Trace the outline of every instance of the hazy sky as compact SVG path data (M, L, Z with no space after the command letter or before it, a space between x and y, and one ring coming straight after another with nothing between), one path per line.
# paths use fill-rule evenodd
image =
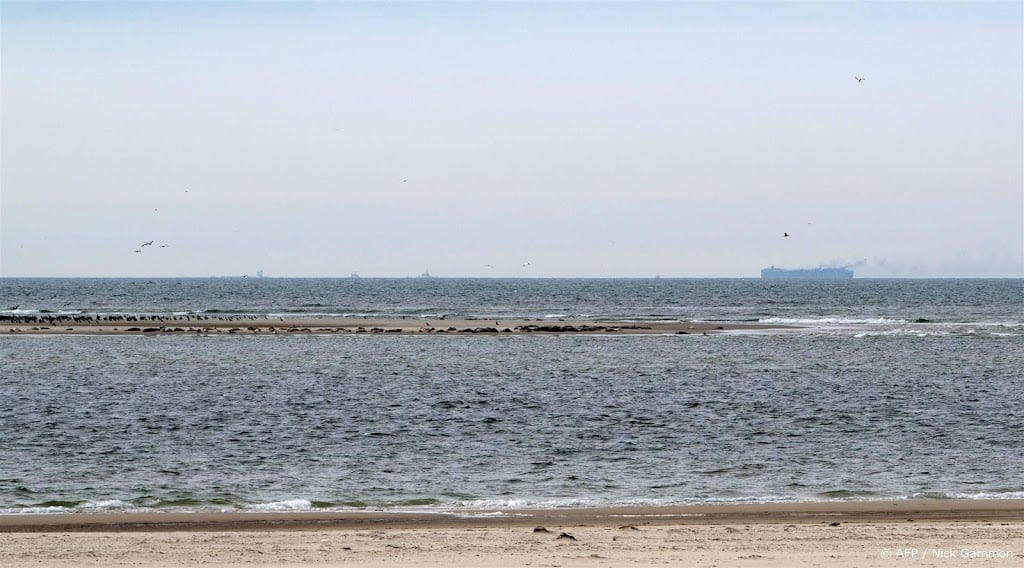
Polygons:
M370 2L191 2L49 3L2 0L0 163L0 276L198 276L252 274L260 268L269 276L411 276L427 270L438 276L574 276L755 277L765 265L793 267L858 263L857 276L1024 276L1024 6L1020 1L998 3Z

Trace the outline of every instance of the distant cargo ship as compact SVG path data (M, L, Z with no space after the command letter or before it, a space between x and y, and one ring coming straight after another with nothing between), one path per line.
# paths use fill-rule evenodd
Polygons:
M790 269L777 268L773 266L761 270L761 279L849 279L853 278L853 271L845 267L836 268Z

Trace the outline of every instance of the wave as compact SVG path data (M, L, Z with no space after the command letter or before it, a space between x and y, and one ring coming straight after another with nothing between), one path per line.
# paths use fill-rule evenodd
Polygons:
M979 500L1014 499L1024 499L1024 491L1006 491L1002 492L990 492L968 493L947 493L945 498L954 499Z
M899 328L886 330L858 331L852 335L856 338L881 337L947 337L951 336L964 337L986 337L999 338L1024 336L1024 332L999 332L988 329L976 329L972 328L960 329L939 329L927 330L908 328Z
M906 324L911 323L907 320L882 317L866 318L857 318L833 316L827 316L825 317L799 317L795 318L779 317L759 318L757 322L768 324L791 324L814 325L861 325L865 324L874 325Z
M13 309L8 309L0 310L0 315L16 316L20 316L39 315L41 311L37 309L26 309L17 308Z
M314 510L313 502L305 499L289 499L291 500L278 501L249 505L242 507L246 510L250 511L273 512L306 511Z
M731 497L669 498L614 498L592 497L540 498L517 497L446 500L427 498L413 498L371 503L360 501L333 502L296 498L255 503L235 502L202 503L191 499L162 501L154 500L147 505L115 499L77 502L46 502L29 505L0 508L0 514L43 514L176 512L181 513L204 512L302 512L310 511L339 512L364 510L442 512L457 514L485 511L509 512L527 509L555 509L611 507L648 507L692 505L798 503L841 501L883 501L916 499L931 500L1024 500L1024 490L972 492L916 492L904 495L893 495L870 491L832 490L809 495L758 495Z
M925 319L910 320L885 317L870 317L860 318L854 317L824 316L822 317L773 317L757 319L758 323L802 326L837 335L848 335L852 333L857 337L910 336L918 337L941 336L969 336L973 335L991 337L1016 337L1024 334L1024 323L991 321L958 322L923 320Z

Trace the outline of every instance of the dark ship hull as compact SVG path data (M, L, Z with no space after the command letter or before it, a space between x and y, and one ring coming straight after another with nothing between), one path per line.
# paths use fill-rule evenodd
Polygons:
M826 268L804 269L785 269L773 267L761 269L761 279L768 279L849 279L853 278L853 271L847 268Z

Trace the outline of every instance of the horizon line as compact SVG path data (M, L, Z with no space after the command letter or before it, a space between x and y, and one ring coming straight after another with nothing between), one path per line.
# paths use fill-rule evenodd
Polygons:
M364 276L282 275L276 276L246 275L218 275L132 276L128 275L78 276L0 275L0 279L161 279L247 279L258 280L281 279L323 279L356 280L386 279L399 280L449 280L466 279L489 280L554 280L558 279L575 280L670 280L723 279L746 280L815 280L835 281L831 278L811 279L796 279L778 278L766 279L760 276L665 276L661 275L649 276L464 276L409 275L397 276L380 275ZM921 280L966 279L990 280L999 279L1024 279L1024 274L1013 276L854 276L851 280Z

